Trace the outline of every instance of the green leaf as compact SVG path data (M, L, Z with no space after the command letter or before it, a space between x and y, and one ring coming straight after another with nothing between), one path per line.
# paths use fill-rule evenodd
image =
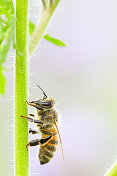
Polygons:
M3 68L2 70L2 67L0 67L0 93L3 95L5 92L5 85L6 81L4 76L2 72Z
M30 37L34 31L35 27L34 23L30 20L29 21L29 31Z
M15 45L15 13L14 6L12 0L0 0L0 93L3 94L4 94L5 90L5 78L2 72L3 72L3 64L6 60L8 52L12 43L13 43L14 47Z
M12 0L0 0L0 15L3 14L15 13L14 12L14 6Z
M6 14L4 14L6 17L6 19L2 19L2 17L0 17L0 29L1 33L0 42L0 67L2 63L3 64L4 61L5 63L6 57L10 48L11 43L14 43L15 41L15 16L12 12L11 10L11 13L8 14L6 11Z
M61 41L62 40L56 39L54 38L49 36L49 34L45 34L47 35L44 35L44 39L56 45L61 47L65 47L67 45Z
M9 49L12 42L14 43L15 39L15 15L14 8L12 0L0 0L0 68L4 62L5 62L7 54L8 54Z

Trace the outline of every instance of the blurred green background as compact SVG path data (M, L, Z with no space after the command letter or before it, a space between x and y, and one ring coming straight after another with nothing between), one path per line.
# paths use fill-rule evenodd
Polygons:
M117 1L115 0L110 1L106 0L100 0L96 1L92 0L78 0L63 0L59 5L47 29L46 33L50 33L53 37L61 39L66 43L67 47L65 48L59 48L49 43L43 39L35 52L31 58L30 67L30 82L29 91L30 95L29 100L36 100L43 96L41 92L35 84L39 84L47 93L51 97L55 99L61 115L61 124L59 127L63 143L65 161L62 161L61 150L60 145L58 151L52 161L46 165L42 166L39 165L38 156L38 147L34 147L30 149L30 176L38 175L47 176L55 176L103 176L107 170L115 160L117 156L117 74ZM13 101L14 89L13 85L14 81L14 51L11 49L8 55L7 62L5 65L8 69L6 73L7 83L6 95L3 97L0 96L0 112L1 116L0 127L0 175L5 176L12 176L14 172L14 140ZM30 0L30 19L36 24L39 17L40 2L37 0ZM41 136L35 135L33 136L29 136L29 140L34 139ZM35 109L31 108L29 112L33 113ZM32 127L30 123L28 127Z

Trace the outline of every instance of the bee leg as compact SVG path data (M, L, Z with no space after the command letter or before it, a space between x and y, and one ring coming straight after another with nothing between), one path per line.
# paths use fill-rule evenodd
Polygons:
M29 133L36 134L39 132L34 130L33 131L30 127L29 132Z
M39 120L33 119L32 118L21 115L21 117L27 118L25 119L30 122L37 123L40 125L44 124L43 123L43 122Z
M33 119L32 118L21 115L21 117L25 118L27 121L32 122L33 122Z
M31 102L27 102L26 100L26 103L30 106L32 106L36 108L36 109L43 110L43 108L39 107L41 106L36 105Z
M33 146L42 145L49 141L51 139L52 135L49 136L45 138L39 139L37 139L30 141L26 146L28 152L28 146Z
M35 117L35 115L33 114L29 114L30 116Z

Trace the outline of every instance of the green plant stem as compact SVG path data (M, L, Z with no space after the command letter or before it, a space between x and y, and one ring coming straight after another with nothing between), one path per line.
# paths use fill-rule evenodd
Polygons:
M28 86L29 82L28 77L28 70L29 66L28 59L28 0L16 0L16 51L15 70L15 176L28 176L29 174L29 170L28 172L29 167L28 158L28 153L26 149L26 145L28 142L28 124L26 120L21 117L21 115L23 115L27 116L28 114L28 110L25 101L28 100Z
M114 164L112 166L104 176L117 176L117 159Z
M61 0L55 0L55 1L52 5L52 2L51 2L49 7L45 8L46 7L43 7L42 14L39 22L37 26L30 39L29 44L29 55L30 57L36 48L39 42L43 36L43 35L48 24L52 15L54 12L57 6L60 1Z

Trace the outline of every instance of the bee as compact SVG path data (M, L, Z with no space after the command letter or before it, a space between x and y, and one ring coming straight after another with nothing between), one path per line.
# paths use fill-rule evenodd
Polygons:
M38 155L40 162L41 165L48 163L53 157L57 149L58 143L58 137L59 137L61 145L62 151L62 156L64 160L63 154L63 150L62 143L60 135L58 128L58 114L54 108L55 103L54 99L48 97L41 87L38 84L37 86L42 90L43 94L43 98L40 99L35 101L27 102L26 100L27 105L35 107L37 111L37 119L34 119L35 115L33 114L28 114L32 117L20 116L23 117L28 121L31 122L36 123L38 131L37 131L30 129L29 132L30 133L34 134L39 133L41 133L42 137L41 139L35 139L29 142L26 146L27 149L27 151L29 146L35 146L40 145L39 153Z

